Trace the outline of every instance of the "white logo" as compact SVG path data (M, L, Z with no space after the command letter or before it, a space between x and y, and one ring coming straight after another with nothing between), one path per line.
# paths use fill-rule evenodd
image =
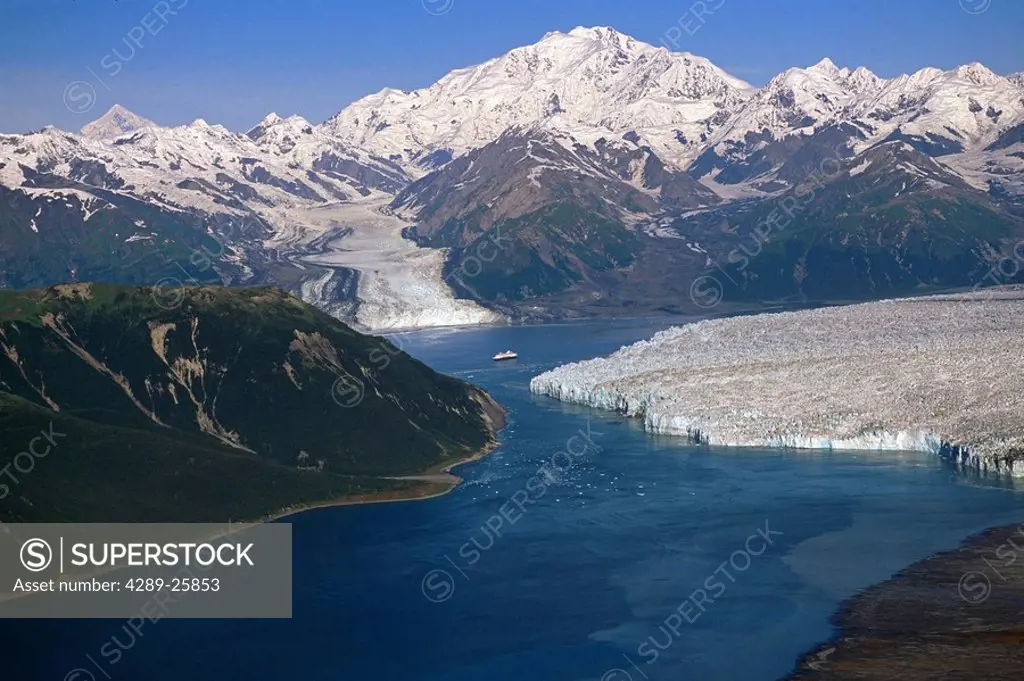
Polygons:
M41 539L35 538L27 541L23 544L20 553L20 559L24 567L31 572L40 572L46 569L52 563L53 553L51 547L47 542Z
M342 375L338 376L332 387L332 396L335 402L340 406L344 408L349 408L357 406L362 402L365 394L365 386L362 381L342 370Z
M991 0L960 0L960 5L965 12L976 15L984 12L991 6Z
M427 573L421 581L421 590L425 597L432 602L437 603L441 603L447 601L454 594L454 580L449 572L441 569L434 569Z
M90 83L81 80L70 83L66 88L63 95L63 100L65 105L68 110L75 114L84 114L91 110L94 106L96 101L96 92L94 87Z
M421 0L421 3L424 9L430 14L437 16L445 14L452 9L452 8L456 0Z

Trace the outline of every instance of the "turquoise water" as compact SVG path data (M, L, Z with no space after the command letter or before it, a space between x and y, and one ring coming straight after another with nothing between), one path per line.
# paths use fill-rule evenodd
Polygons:
M466 483L447 496L420 502L317 510L289 519L294 525L294 618L289 621L163 621L147 626L114 665L97 651L114 635L127 644L121 621L1 624L8 647L6 668L20 670L19 679L62 679L72 668L86 668L96 679L296 681L358 679L454 681L675 679L769 681L788 673L800 653L830 635L829 617L842 598L987 526L1024 520L1024 497L997 482L965 477L930 455L711 449L646 435L637 423L614 414L573 407L528 394L528 378L557 364L604 354L662 328L657 322L628 321L414 333L397 337L405 349L437 369L483 385L510 410L502 448L486 459L457 469ZM491 355L508 347L520 352L517 362L493 364Z

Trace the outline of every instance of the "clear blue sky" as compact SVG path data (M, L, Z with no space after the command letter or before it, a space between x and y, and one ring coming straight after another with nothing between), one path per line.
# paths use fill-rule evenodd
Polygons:
M0 131L23 131L51 124L75 130L117 102L162 124L181 124L199 117L240 131L274 110L282 115L298 113L316 122L329 116L354 99L387 86L409 89L428 85L451 69L474 64L535 40L550 30L566 31L578 25L607 25L656 45L692 4L694 0L166 0L163 7L155 0L0 0ZM999 73L1024 70L1024 0L705 0L709 8L721 5L692 36L682 32L679 49L703 55L734 74L758 86L785 67L809 65L828 55L839 65L863 65L886 77L932 65L943 69L978 60ZM95 89L95 104L88 112L74 113L65 106L65 93L73 109L86 107L89 86ZM181 8L161 20L151 10ZM136 35L134 57L124 39ZM68 90L74 80L88 83ZM693 31L694 19L683 20Z

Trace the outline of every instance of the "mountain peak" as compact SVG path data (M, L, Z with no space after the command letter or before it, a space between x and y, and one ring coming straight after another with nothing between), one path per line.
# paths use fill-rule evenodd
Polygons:
M617 31L613 28L608 26L598 26L592 27L578 26L569 31L568 35L583 38L603 40L613 40L622 37L627 37Z
M185 130L189 130L204 135L218 135L220 136L233 135L233 133L221 124L211 124L202 118L198 118L190 124L183 126Z
M245 132L246 136L254 140L258 140L263 137L270 128L281 123L283 119L275 112L271 112L255 125Z
M935 67L930 66L922 68L907 76L901 76L896 80L904 79L913 84L918 85L925 84L943 75L943 71Z
M847 86L855 92L862 94L868 94L876 92L884 85L885 81L868 69L861 65L848 74L846 81Z
M115 104L99 118L81 127L81 134L86 137L97 139L112 139L145 127L154 125L154 123L132 112L119 104Z
M312 135L314 128L306 119L299 115L291 115L284 119L275 113L271 113L245 133L247 137L261 144L278 145L283 151L291 150L295 145L295 139L302 135Z
M587 40L618 48L629 49L637 45L638 41L629 35L624 34L609 26L596 26L592 27L578 26L571 30L568 34L558 34L557 32L553 35L565 35L574 38Z
M979 85L984 85L991 84L1000 80L1000 77L982 64L977 61L972 63L960 66L953 70L952 73L973 83Z
M555 125L570 129L580 139L598 139L609 132L621 134L641 128L668 130L659 140L664 152L674 158L688 153L689 146L679 140L696 140L707 134L710 120L718 110L729 110L751 95L754 88L697 55L671 51L644 42L606 26L578 26L567 32L548 32L536 43L521 46L474 66L453 70L431 86L410 92L384 90L352 103L325 123L323 128L344 142L367 150L380 158L402 159L412 165L424 150L458 154L486 145L512 126Z
M841 70L830 58L825 57L815 64L807 68L808 71L819 73L831 76L839 75L844 69Z

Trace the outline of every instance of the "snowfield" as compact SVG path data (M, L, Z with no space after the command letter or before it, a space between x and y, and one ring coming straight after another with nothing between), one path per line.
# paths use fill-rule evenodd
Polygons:
M1008 130L1024 122L1021 73L1002 78L978 62L943 71L930 66L886 80L864 67L840 68L828 57L807 68L792 67L772 78L763 88L756 88L700 56L647 44L606 26L549 32L537 43L520 47L477 65L453 71L429 87L409 92L388 88L354 102L320 126L328 136L381 159L394 159L410 177L420 178L435 166L423 160L439 153L457 156L490 143L510 127L535 127L570 137L569 150L577 143L594 148L594 140L635 136L636 145L649 147L666 165L684 170L710 150L723 159L740 160L774 142L791 136L808 136L831 126L854 126L859 134L846 139L858 153L893 136L946 143L953 152L983 150ZM757 188L723 184L723 198L758 194ZM722 166L702 167L698 180L718 173Z
M711 320L669 329L603 358L565 365L531 379L531 392L574 403L621 412L644 420L645 428L654 433L680 435L710 445L877 450L915 450L936 453L976 469L1024 477L1024 287L1008 287L968 293L876 302L842 307Z

